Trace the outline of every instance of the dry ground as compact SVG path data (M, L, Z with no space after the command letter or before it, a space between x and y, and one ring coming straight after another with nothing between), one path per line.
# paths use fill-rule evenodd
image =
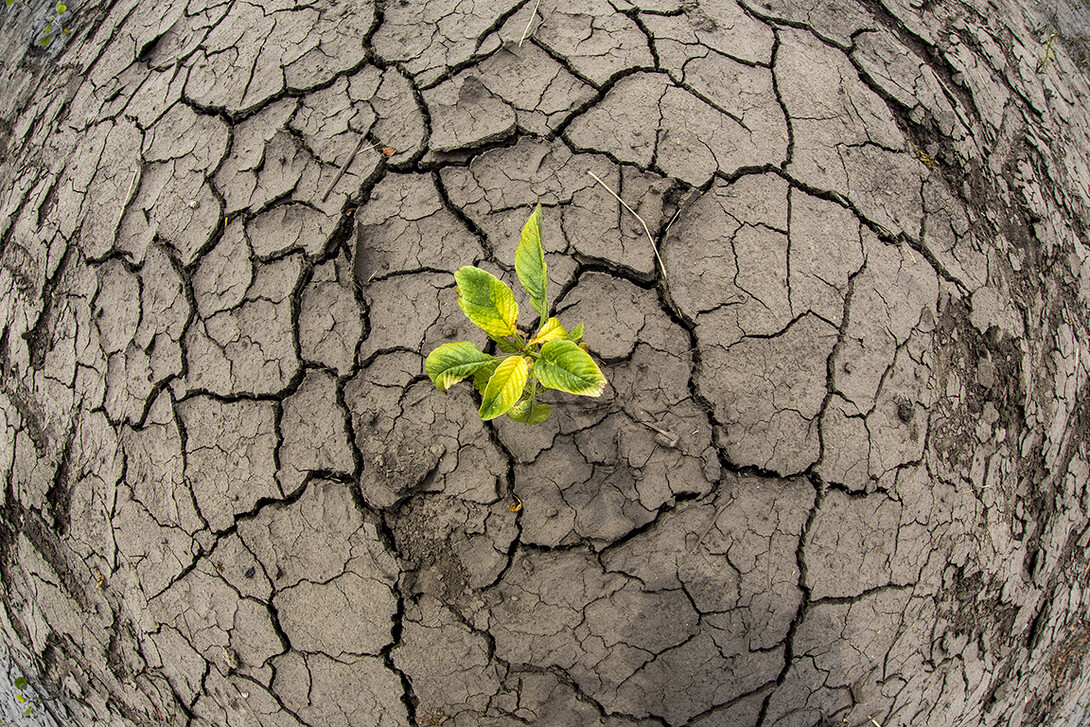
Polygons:
M1078 37L1066 31L1046 45L1054 19L1042 10L980 0L378 0L374 2L73 2L66 35L38 48L44 6L9 8L0 43L0 623L18 658L68 698L72 724L569 726L1039 725L1072 707L1088 644L1090 237L1090 89ZM456 307L451 270L477 263L508 279L519 228L535 202L543 203L551 287L564 321L587 320L587 340L612 385L600 400L555 399L554 419L539 427L480 421L468 386L441 396L423 374L422 353L475 335ZM646 221L663 254L664 275L640 224L588 171L614 190ZM1090 7L1060 0L1067 20L1090 17Z

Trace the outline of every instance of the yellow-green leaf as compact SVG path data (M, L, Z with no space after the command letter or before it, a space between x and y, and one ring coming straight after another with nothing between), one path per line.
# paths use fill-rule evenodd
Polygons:
M584 325L582 322L566 334L565 338L576 343L580 342L584 333Z
M542 348L534 369L537 380L544 386L574 394L595 397L599 396L605 388L607 381L592 358L574 342L566 339L560 339L546 343Z
M497 356L489 363L483 366L474 373L474 379L473 384L479 393L483 394L489 381L499 364L503 359Z
M484 390L482 404L478 413L482 420L491 420L505 413L519 400L525 388L530 369L530 360L522 356L509 356L500 362Z
M529 342L530 344L543 343L560 338L566 337L569 334L555 317L550 317L544 324L533 339Z
M66 13L67 7L63 4L57 4L56 9L59 14L63 14L65 11Z
M515 262L516 273L522 285L530 297L532 306L542 319L546 318L548 309L546 291L547 280L546 267L541 240L541 229L542 211L539 203L522 229L520 241L516 251Z
M465 266L455 273L459 306L471 321L491 337L500 337L516 335L517 331L518 306L509 287L490 273L475 267Z
M469 342L446 343L432 351L425 360L425 369L429 377L439 390L445 393L451 386L472 375L492 361L493 357L478 350L474 344Z
M531 410L531 398L526 398L519 402L506 413L508 417L515 421L526 424L538 424L543 422L550 416L552 408L550 405L534 402Z

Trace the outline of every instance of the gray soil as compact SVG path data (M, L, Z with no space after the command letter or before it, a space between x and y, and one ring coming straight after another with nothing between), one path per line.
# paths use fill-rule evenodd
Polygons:
M7 8L0 38L0 626L15 660L73 725L737 727L1042 725L1076 718L1088 699L1090 494L1090 5L1074 0L1036 9L1006 0L366 0L91 2L68 6L67 34L37 45L49 4ZM458 311L451 270L476 263L515 283L511 262L521 224L541 202L551 290L562 323L587 322L586 340L611 383L600 399L553 396L554 417L539 427L476 419L477 395L464 383L442 397L423 374L423 356L444 341L486 341ZM637 220L590 173L617 192L650 227L665 270Z

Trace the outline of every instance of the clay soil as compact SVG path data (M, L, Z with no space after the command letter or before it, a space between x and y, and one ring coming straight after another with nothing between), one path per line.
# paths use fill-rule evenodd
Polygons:
M67 7L64 33L41 45L48 5L8 7L0 38L0 630L18 665L52 696L46 705L65 725L738 727L1035 725L1059 723L1089 702L1090 344L1090 5L1074 0L1043 8L1007 0L417 0L246 2L95 0ZM554 416L538 427L477 419L478 395L465 383L442 396L424 374L423 356L445 341L489 342L459 312L451 271L474 263L516 285L511 263L522 222L542 203L551 298L563 323L586 322L586 342L610 382L600 399L548 395Z

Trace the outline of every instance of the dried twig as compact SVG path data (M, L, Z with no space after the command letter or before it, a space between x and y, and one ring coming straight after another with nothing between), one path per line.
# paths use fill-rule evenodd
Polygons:
M715 528L719 518L728 506L732 505L733 499L733 495L728 495L728 499L718 506L710 522L697 539L689 549L689 553L695 553L700 546L705 537Z
M652 247L664 280L668 277L657 246L650 232L648 227L642 218L607 185L596 175L591 171L588 170L588 174L604 188L626 209L640 222Z
M524 41L527 37L534 20L537 16L538 9L540 4L540 0L536 0L529 19L517 46L521 48Z
M671 228L680 215L681 211L680 205L679 207L669 222L664 230L663 234L664 238L668 235Z
M671 431L662 429L655 425L649 413L641 410L637 421L657 433L656 441L662 446L670 448L677 448L679 441L678 435Z
M361 135L360 139L334 178L321 197L321 201L325 201L336 185L341 179L353 161L355 157L360 150L366 138ZM376 143L369 146L369 149L380 145Z
M119 229L128 205L130 201L139 171L139 165L133 172L128 190L123 199L116 226Z

